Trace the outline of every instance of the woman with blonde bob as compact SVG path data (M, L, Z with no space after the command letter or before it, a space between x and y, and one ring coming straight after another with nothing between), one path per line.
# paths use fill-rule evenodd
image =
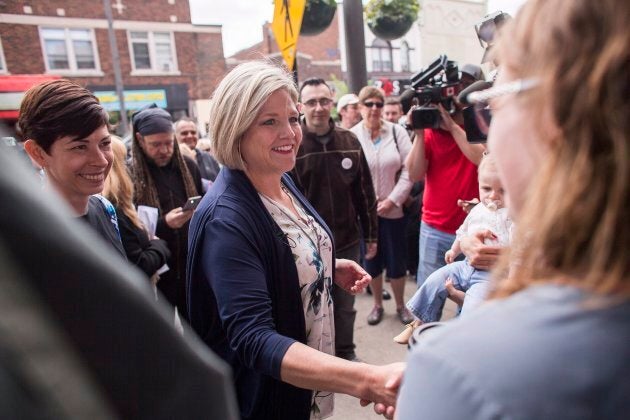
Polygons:
M493 114L487 146L495 158L517 228L510 255L503 255L498 268L493 298L471 316L437 329L416 344L411 353L396 411L399 419L418 418L418 412L431 419L461 418L582 419L626 419L630 410L630 149L630 37L628 33L630 2L623 0L530 0L503 30L497 48L499 75L493 88L480 92L470 100L491 105ZM510 267L509 278L500 278Z
M333 238L327 226L285 173L293 168L302 138L297 100L298 94L290 74L271 63L256 61L239 65L222 80L212 97L210 135L217 160L224 165L211 190L206 194L194 215L190 226L187 292L191 325L204 342L232 366L242 419L319 419L332 415L334 392L346 393L370 401L392 405L403 364L378 367L334 357L334 308L330 293L333 282L352 294L361 291L370 280L369 275L353 261L334 258Z
M150 238L138 215L132 201L133 193L133 183L127 170L126 163L127 150L121 139L115 136L111 136L111 143L114 159L111 170L104 184L103 194L114 206L117 214L120 233L123 246L129 262L137 266L155 283L158 279L157 270L165 264L170 254L167 243L156 237Z

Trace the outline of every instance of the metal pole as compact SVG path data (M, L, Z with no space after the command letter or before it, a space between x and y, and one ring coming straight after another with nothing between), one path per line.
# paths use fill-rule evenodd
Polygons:
M120 123L124 136L129 132L129 127L124 100L124 89L119 54L115 34L113 27L113 22L111 0L103 0L103 5L108 24L108 36L109 42L115 81L116 91L119 103Z
M343 0L344 22L344 26L346 46L346 52L347 70L349 82L349 91L357 94L361 88L367 85L366 59L362 0Z

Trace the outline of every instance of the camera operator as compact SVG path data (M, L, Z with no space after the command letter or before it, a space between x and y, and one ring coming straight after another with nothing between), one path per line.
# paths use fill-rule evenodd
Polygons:
M457 204L458 199L472 199L478 195L477 167L486 148L480 144L472 144L468 142L464 131L460 105L456 102L456 111L452 116L439 103L440 123L439 128L414 129L416 139L405 162L411 181L425 180L425 189L423 199L423 210L420 230L419 251L419 261L417 279L418 286L422 285L430 274L445 264L443 256L450 248L455 238L455 231L465 218L465 214ZM407 117L411 118L411 110Z

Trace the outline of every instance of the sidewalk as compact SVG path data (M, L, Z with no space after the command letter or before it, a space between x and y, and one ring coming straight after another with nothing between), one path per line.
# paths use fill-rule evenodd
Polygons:
M394 300L384 301L385 315L383 321L375 326L368 326L366 319L373 305L373 301L371 296L364 293L356 297L355 307L357 311L357 316L355 324L355 342L357 346L356 353L364 362L381 365L405 360L407 351L406 346L397 344L392 340L404 327L396 317ZM375 414L371 406L364 408L360 406L358 399L349 396L337 394L335 398L335 414L329 419L336 420L348 420L385 419ZM416 290L415 279L407 279L405 291L405 302L409 299ZM447 301L444 311L443 319L448 319L454 317L456 306L451 301ZM391 293L391 288L387 282L384 287Z

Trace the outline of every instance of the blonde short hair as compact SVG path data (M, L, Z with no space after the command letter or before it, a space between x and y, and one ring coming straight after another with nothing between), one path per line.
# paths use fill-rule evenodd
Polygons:
M258 60L241 64L236 67L224 77L217 87L211 100L209 131L214 155L217 161L231 169L244 170L246 165L240 153L240 146L244 134L253 123L260 110L269 97L275 92L282 89L288 92L293 101L297 103L298 97L297 89L291 74L281 67L269 62Z
M486 152L487 153L484 153L480 162L478 166L477 171L479 176L485 171L493 172L497 172L497 168L496 161L492 155Z

